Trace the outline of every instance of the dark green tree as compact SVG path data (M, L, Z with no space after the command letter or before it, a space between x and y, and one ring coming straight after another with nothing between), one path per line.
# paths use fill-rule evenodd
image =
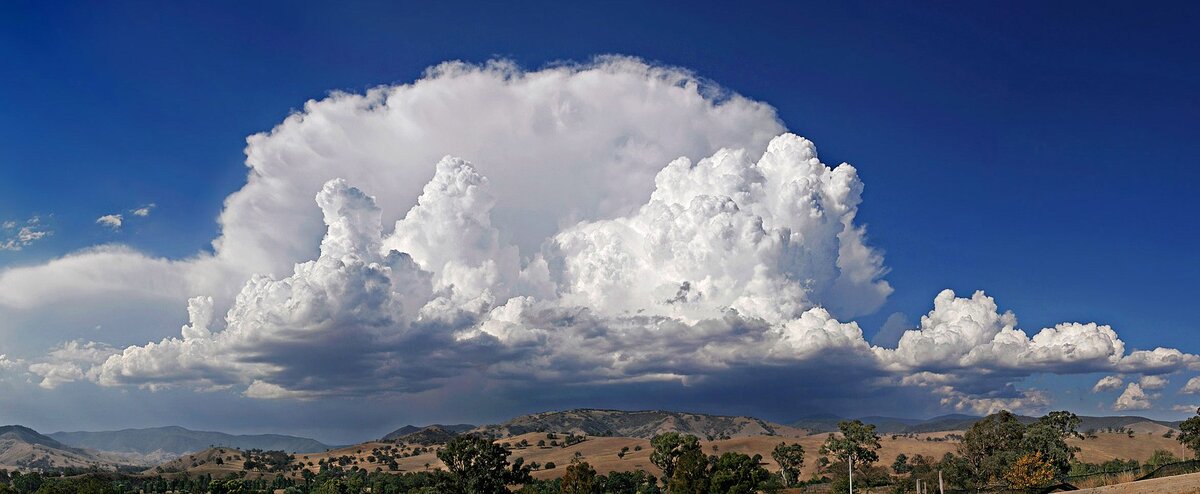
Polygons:
M677 458L673 468L673 473L669 480L667 491L671 494L706 494L709 490L708 458L702 452L698 444L693 447L685 447Z
M663 471L663 482L668 482L672 479L679 460L683 454L692 451L700 452L698 438L694 436L681 434L674 432L669 432L654 436L651 440L652 452L649 460Z
M958 446L958 452L968 465L974 488L981 489L994 479L999 480L1020 455L1022 440L1024 436L1025 428L1013 414L1007 411L1002 411L986 417L975 423L964 435Z
M596 472L586 461L574 461L567 467L564 475L561 480L561 487L560 489L562 494L599 494L599 485Z
M763 486L770 478L770 473L760 465L762 457L756 454L752 457L744 454L732 452L724 453L712 463L709 478L709 494L753 494L761 491Z
M520 459L510 467L507 458L510 454L507 450L487 439L471 435L462 435L452 439L435 454L446 465L448 473L443 485L438 487L444 492L455 494L508 494L507 485L523 483L529 480L529 469Z
M1179 426L1180 432L1177 436L1177 440L1188 448L1192 450L1195 458L1200 460L1200 408L1197 408L1197 415L1186 420Z
M822 446L820 452L824 456L833 458L848 464L848 480L852 492L854 469L868 466L878 460L877 452L880 447L880 437L876 432L876 427L872 424L865 424L859 420L840 421L838 425L840 433L831 434Z
M804 449L802 445L798 443L789 445L781 441L772 451L772 457L779 466L781 477L785 486L789 486L798 480L800 469L804 463Z

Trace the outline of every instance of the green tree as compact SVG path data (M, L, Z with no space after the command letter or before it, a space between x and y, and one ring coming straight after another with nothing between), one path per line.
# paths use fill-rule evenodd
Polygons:
M605 476L599 476L600 491L609 494L661 494L657 480L654 476L642 470L634 471L612 472Z
M957 448L960 455L965 459L975 488L980 490L993 479L999 480L1020 455L1021 443L1024 436L1025 428L1013 414L1007 411L1002 411L988 416L972 425L964 435Z
M1081 419L1075 414L1068 411L1053 411L1038 419L1035 425L1048 427L1056 431L1065 439L1071 437L1081 438L1085 437L1079 433L1077 429L1081 423Z
M770 473L760 465L762 457L756 454L752 457L744 454L732 452L726 452L713 462L709 476L709 487L708 492L712 494L753 494L759 492L761 488L770 478Z
M507 485L529 481L529 470L520 459L510 468L507 458L510 453L502 447L485 438L469 435L462 435L454 438L435 454L445 464L449 475L445 479L444 485L439 486L444 492L456 494L508 494Z
M1066 474L1069 470L1075 454L1080 448L1069 446L1065 439L1077 433L1072 430L1067 430L1039 420L1025 429L1020 445L1019 453L1023 455L1035 452L1042 454L1041 459L1049 463L1058 474ZM1053 412L1057 413L1070 413L1068 412Z
M115 494L119 491L113 486L113 482L91 476L73 478L47 479L33 494Z
M780 468L780 474L785 486L789 486L798 480L800 469L804 463L804 449L802 445L798 443L789 445L781 441L772 451L772 457Z
M685 435L674 432L669 432L654 436L651 440L652 452L649 460L662 470L664 482L668 482L672 479L679 460L686 453L692 451L700 452L698 438L691 435Z
M562 494L599 494L599 485L597 478L596 471L585 461L573 461L566 469L565 473L561 480L561 485L560 489Z
M1168 450L1160 449L1156 449L1153 453L1149 460L1147 460L1147 464L1155 467L1180 461L1180 459Z
M865 424L859 420L840 421L838 425L840 434L836 433L830 435L822 446L820 452L824 456L831 457L848 464L849 486L853 493L853 470L873 463L878 460L877 452L880 447L880 437L876 432L876 427L872 424Z
M1200 408L1197 408L1197 415L1186 420L1179 426L1180 432L1177 436L1177 440L1188 448L1192 450L1195 458L1200 460Z
M705 494L709 491L708 458L703 454L697 442L694 447L685 447L676 459L673 469L673 473L669 480L667 491L671 494Z
M902 474L910 472L912 468L908 464L908 457L903 453L897 454L897 456L891 467L894 473L898 474Z

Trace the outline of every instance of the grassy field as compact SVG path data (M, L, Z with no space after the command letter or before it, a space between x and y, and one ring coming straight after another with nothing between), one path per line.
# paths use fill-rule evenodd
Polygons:
M577 456L592 465L598 472L644 470L657 476L662 474L649 460L651 450L649 440L623 437L589 437L586 441L567 447L537 447L538 440L550 441L545 433L529 433L501 439L496 442L516 444L524 440L531 446L512 449L511 460L521 457L526 463L557 464L555 469L540 468L533 472L534 477L543 479L561 476L566 466ZM389 471L388 466L379 460L370 461L374 450L392 448L399 470L407 472L443 468L435 453L437 446L427 447L425 452L404 458L398 457L398 452L411 452L420 445L383 442L369 442L323 452L296 454L295 459L310 470L317 472L321 460L336 462L346 457L344 468L349 469L355 466L370 471ZM1118 458L1145 461L1159 448L1179 454L1179 443L1155 433L1136 434L1131 438L1124 434L1099 433L1097 438L1084 440L1072 439L1070 443L1081 448L1078 457L1083 461L1096 463ZM805 479L815 473L815 462L818 452L828 433L803 436L754 436L701 442L703 450L710 455L728 452L762 455L765 467L773 471L778 468L769 455L779 442L800 443L805 447L807 460L801 473ZM881 440L880 465L889 466L901 452L910 457L918 454L937 458L956 449L958 443L944 438L962 431L947 431L903 436L884 435ZM225 448L222 452L212 449L178 459L163 465L165 471L220 475L239 472L244 459L238 451ZM223 457L223 465L216 464L216 457ZM624 458L618 453L627 448Z

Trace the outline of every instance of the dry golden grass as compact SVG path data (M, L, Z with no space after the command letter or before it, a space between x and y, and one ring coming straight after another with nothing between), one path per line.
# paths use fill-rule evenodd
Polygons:
M1097 438L1084 440L1072 439L1067 442L1073 446L1081 447L1081 451L1076 456L1081 461L1091 463L1100 463L1114 459L1134 459L1143 462L1150 458L1156 449L1164 449L1180 456L1180 444L1175 438L1164 438L1161 433L1137 433L1132 439L1126 434L1119 434L1099 433Z
M1200 473L1191 474L1160 478L1134 482L1129 482L1085 489L1074 491L1080 494L1200 494Z
M1081 489L1093 488L1124 483L1133 482L1137 477L1136 472L1125 472L1120 474L1089 477L1085 479L1074 483L1075 486Z
M543 466L551 461L557 465L554 469L540 469L533 472L535 478L543 479L560 477L577 453L601 474L617 471L643 470L658 476L662 473L649 460L651 449L649 440L623 437L590 437L584 442L567 447L536 447L539 440L550 442L545 433L529 433L497 440L497 443L517 444L524 439L531 446L512 449L510 461L522 457L527 464L535 462ZM705 453L718 455L725 452L737 452L750 455L759 454L766 468L774 472L779 468L771 458L771 451L779 442L800 443L806 450L806 462L801 471L802 479L814 475L819 450L829 433L797 437L755 436L700 442ZM1116 458L1146 461L1156 448L1178 451L1178 443L1159 434L1138 434L1132 439L1123 434L1102 434L1096 439L1070 441L1083 449L1078 455L1081 460L1096 463ZM956 451L957 443L949 440L933 441L926 438L944 439L948 434L962 434L961 430L918 434L914 437L882 435L878 465L889 466L901 452L907 456L922 455L939 459L946 453ZM349 469L355 466L370 471L390 471L384 463L368 461L373 449L393 447L411 451L420 445L383 442L369 442L323 452L295 454L296 460L313 472L318 471L320 460L335 461L343 455L351 459L343 468ZM219 476L240 471L243 459L226 460L224 465L215 465L212 449L163 464L167 470L184 470L194 474L208 473ZM435 453L437 445L420 454L403 459L394 454L401 473L443 468ZM237 451L226 449L226 456L237 455ZM628 448L623 459L618 455L622 448ZM562 442L564 434L557 434L558 440ZM191 462L199 463L197 467L190 467Z

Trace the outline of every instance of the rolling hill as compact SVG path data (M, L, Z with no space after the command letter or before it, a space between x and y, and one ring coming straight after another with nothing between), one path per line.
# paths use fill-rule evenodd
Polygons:
M93 449L98 451L142 455L158 455L164 458L175 457L215 446L242 449L282 450L288 452L304 452L323 451L331 447L312 439L292 436L271 434L251 435L233 435L219 432L193 431L182 427L170 426L164 427L94 432L58 432L48 435L52 439L72 447Z
M466 432L475 429L476 425L466 424L432 424L424 427L411 425L407 425L389 433L381 438L382 441L395 441L420 432L430 430L442 430L456 434Z
M965 430L983 417L963 414L951 414L924 419L915 419L875 416L858 418L863 422L876 425L877 431L883 434L910 433L924 433L955 430ZM1170 428L1178 428L1178 422L1159 421L1137 416L1080 416L1081 423L1078 429L1081 433L1088 430L1102 431L1112 429L1137 427L1137 432L1157 431L1161 433ZM831 415L815 415L799 419L791 423L793 427L805 429L814 433L837 431L837 422L847 419ZM1021 422L1027 424L1034 422L1038 418L1030 416L1017 416Z
M0 426L0 468L15 470L49 470L66 468L91 469L114 471L120 469L124 463L119 457L105 455L92 451L71 447L26 427L16 425Z

